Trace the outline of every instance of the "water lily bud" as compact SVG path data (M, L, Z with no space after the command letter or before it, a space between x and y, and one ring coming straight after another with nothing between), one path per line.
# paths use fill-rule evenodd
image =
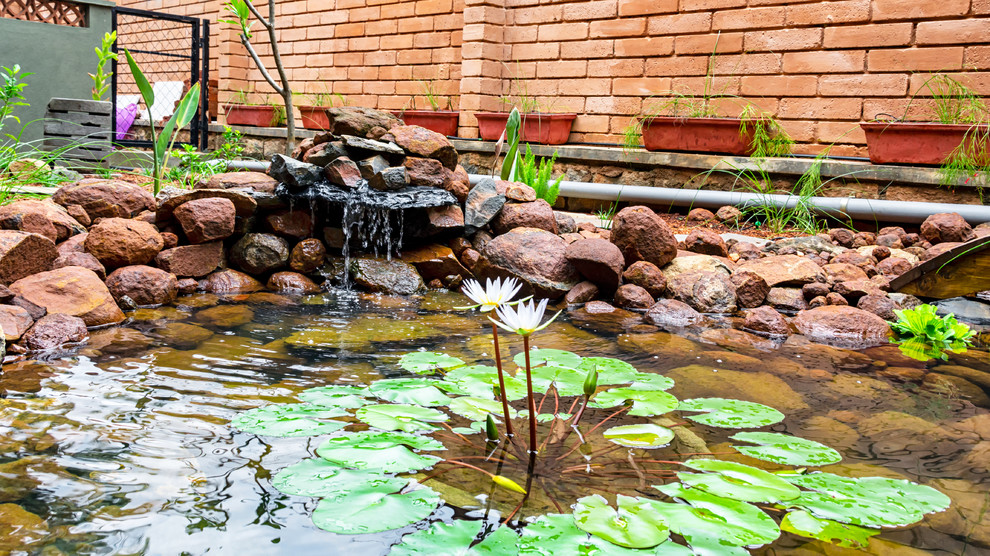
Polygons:
M486 427L485 427L487 439L489 441L494 442L498 441L499 437L499 433L497 428L496 423L492 415L488 414L486 421Z
M523 494L527 494L527 492L524 488L514 481L506 477L500 475L492 476L493 481L498 485L509 490L519 493Z
M584 383L584 388L583 388L585 396L589 398L595 394L597 388L598 374L596 369L593 368L589 370Z

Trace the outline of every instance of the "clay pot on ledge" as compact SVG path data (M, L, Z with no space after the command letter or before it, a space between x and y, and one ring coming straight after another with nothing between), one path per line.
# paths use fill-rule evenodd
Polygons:
M567 143L576 114L525 113L521 115L522 124L521 128L520 141L525 142L552 145L558 145ZM510 113L506 112L496 112L492 113L477 113L476 117L479 125L479 135L483 140L497 141L503 133Z
M875 164L942 165L957 148L966 140L972 141L981 140L987 142L990 132L987 126L973 126L966 124L946 124L930 122L895 122L869 122L860 124L866 135L870 161ZM983 146L983 152L990 152L990 144ZM984 164L990 161L981 161Z
M392 114L404 121L405 125L415 125L428 129L446 136L457 136L459 121L459 111L435 110L406 110L404 111L392 111Z
M751 128L744 134L740 133L741 120L737 118L708 118L661 116L641 118L642 126L642 139L645 148L650 151L667 151L724 154L742 156L748 156L752 151L753 132Z
M298 107L301 117L302 128L312 130L327 130L329 127L329 119L326 113L327 106L312 106L302 105Z
M268 105L256 105L224 104L223 109L226 116L226 121L227 125L234 125L260 127L275 127L282 124L276 120L275 111L275 107Z

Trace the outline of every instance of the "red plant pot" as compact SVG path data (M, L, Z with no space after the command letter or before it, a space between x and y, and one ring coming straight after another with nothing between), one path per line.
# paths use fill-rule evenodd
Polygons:
M446 136L456 136L458 131L459 117L459 111L408 110L403 111L392 111L392 114L401 119L408 125L416 125L436 132Z
M326 107L318 106L299 106L302 124L305 129L314 130L327 130L329 127L329 120L326 111Z
M552 145L559 145L567 142L576 114L554 114L528 113L521 115L522 122L520 140L524 142ZM479 134L482 139L495 141L499 139L505 128L509 116L509 112L498 112L496 113L477 113L476 117L479 125Z
M972 126L963 124L950 124L915 122L872 122L860 124L866 135L870 161L876 164L896 164L941 165L957 147L962 144ZM988 136L986 126L981 126L976 135L984 137ZM984 147L990 151L990 143Z
M250 105L224 104L223 108L226 115L226 123L229 125L235 125L261 127L272 127L274 119L275 111L274 107L266 105L258 106Z
M752 151L751 145L753 138L752 129L743 134L739 133L741 120L730 118L693 118L657 116L642 119L642 135L644 147L650 151L668 151L713 153L735 155L749 155Z

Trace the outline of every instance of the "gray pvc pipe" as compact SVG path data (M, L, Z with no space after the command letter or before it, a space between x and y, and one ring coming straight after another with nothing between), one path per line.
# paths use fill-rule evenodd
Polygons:
M614 184L562 181L560 185L560 195L567 197L655 204L688 207L717 208L728 205L740 207L756 204L771 204L775 206L793 208L799 200L794 195L762 194L743 192L663 188ZM812 197L808 203L817 211L842 219L906 223L921 223L929 216L937 213L956 212L973 225L990 221L990 207L979 205L879 200L844 197ZM241 169L257 171L267 171L268 161L230 161L227 168L234 170ZM470 180L472 185L489 176L472 174Z

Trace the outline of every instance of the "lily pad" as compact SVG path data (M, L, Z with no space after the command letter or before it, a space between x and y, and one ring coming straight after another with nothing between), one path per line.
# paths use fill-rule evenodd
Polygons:
M455 398L449 405L450 411L456 414L473 421L485 421L489 413L498 419L503 418L503 408L500 401L466 396ZM514 418L515 412L510 405L510 418Z
M494 388L499 385L497 369L491 366L476 365L453 369L445 375L445 380L439 383L439 387L456 394L467 395L475 397L494 398ZM504 378L506 389L507 399L511 401L524 398L527 393L526 384L523 379L504 373Z
M697 398L681 401L677 409L681 411L696 412L704 412L697 415L686 415L685 418L707 425L724 428L753 428L765 426L777 423L783 420L785 416L777 410L759 403L731 399L717 398Z
M399 528L422 520L429 516L440 503L440 496L430 489L423 487L403 494L395 493L383 493L380 489L370 486L360 486L347 493L322 499L317 506L312 517L314 524L321 529L340 534L361 534L374 533Z
M519 540L519 556L548 556L571 555L608 556L642 556L651 555L676 556L692 556L691 550L667 540L654 548L645 550L620 547L596 536L590 535L575 526L573 515L557 514L546 514L538 518L524 529Z
M414 471L430 467L442 459L438 457L414 453L409 447L424 450L444 450L443 444L431 438L402 433L388 432L365 431L354 433L348 433L328 439L317 448L317 454L325 460L338 465L355 469L379 470L384 473L397 473Z
M402 538L402 542L392 547L389 553L392 556L436 555L465 556L515 556L518 552L516 546L519 536L507 527L503 526L490 533L480 543L474 544L485 522L479 521L455 520L450 523L435 523L427 529L418 531Z
M348 408L355 408L360 407L368 403L364 396L371 395L366 387L361 387L341 385L332 385L330 386L310 388L302 392L298 396L300 400L316 405L320 405L325 407Z
M640 373L630 364L619 359L602 357L586 357L581 360L580 364L577 368L586 374L593 369L598 372L598 385L604 385L627 384L633 382Z
M401 404L412 404L422 406L445 406L451 400L437 388L439 381L428 379L406 378L376 380L369 387L370 393L381 399Z
M688 468L710 472L701 474L678 472L678 478L686 485L703 490L714 495L746 502L776 503L797 498L801 491L785 480L764 470L738 463L711 459L691 459L682 464Z
M678 408L678 401L673 395L661 390L641 390L626 387L609 390L596 394L589 406L599 408L608 408L623 404L628 400L632 402L632 407L627 414L638 416L653 416L667 413Z
M230 422L234 427L244 432L261 435L283 437L311 436L332 433L346 426L347 422L329 419L334 417L347 416L347 412L339 409L307 404L277 404L252 409L238 415Z
M320 458L309 458L288 467L276 474L272 484L281 492L292 495L319 497L334 496L352 491L356 487L379 489L386 493L397 492L409 483L408 479L386 476L382 474L343 468Z
M650 373L638 372L633 378L630 388L640 390L668 390L674 386L675 382L670 378L660 374Z
M784 531L805 537L820 540L843 547L854 548L865 548L868 544L871 537L879 534L880 530L845 524L830 520L818 518L806 511L792 511L785 515L779 526Z
M782 465L803 466L820 466L838 463L842 460L842 456L835 450L823 444L806 439L779 433L761 432L742 432L729 437L734 440L759 444L759 446L731 446L735 449L746 456Z
M603 436L612 442L624 446L638 448L650 449L663 447L668 445L675 435L670 429L654 424L633 424L613 427L603 432Z
M714 495L695 488L685 488L681 483L669 483L655 488L666 495L683 500L687 504L665 503L652 501L652 507L670 526L672 531L681 535L691 544L694 538L700 543L705 543L707 539L715 538L734 546L759 546L771 543L779 537L780 531L775 521L760 509L751 504Z
M574 507L574 522L578 528L617 545L629 548L648 548L656 546L669 538L670 531L666 523L652 510L651 506L640 499L621 495L616 496L618 509L611 508L605 499L598 494L578 499L577 503Z
M361 421L369 425L380 429L409 432L437 430L439 428L428 423L433 422L442 422L448 419L447 415L434 409L407 404L379 404L365 406L357 410L355 416Z
M440 352L414 352L408 353L401 357L399 361L398 366L403 369L418 374L431 374L439 370L445 370L465 365L464 360L441 353Z
M550 365L533 368L532 375L535 391L547 392L552 384L560 396L574 396L583 395L583 388L586 377L586 373L572 368Z
M578 368L582 362L582 358L578 355L571 352L554 349L530 349L530 359L531 367L542 365ZM525 368L525 352L520 352L514 356L513 360L520 368Z

